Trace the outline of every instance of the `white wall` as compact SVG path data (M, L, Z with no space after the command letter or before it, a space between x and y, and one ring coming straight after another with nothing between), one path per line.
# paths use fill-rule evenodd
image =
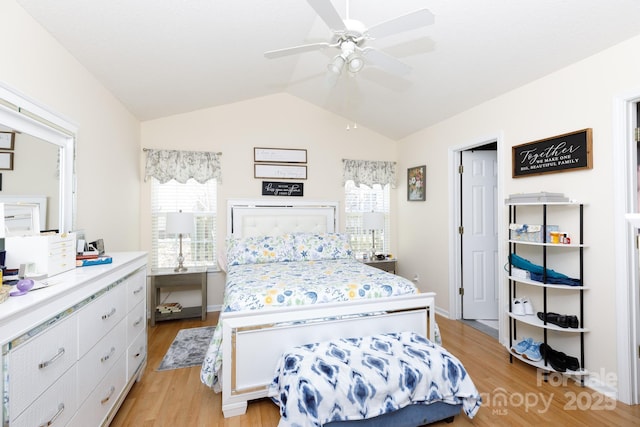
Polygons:
M408 137L399 143L400 170L424 162L427 166L427 202L409 203L399 196L399 255L403 260L401 270L411 274L418 272L422 279L421 288L438 293L437 305L448 311L450 285L448 247L450 191L446 184L449 178L447 152L450 147L460 147L481 139L486 135L504 135L503 163L501 169L504 185L503 198L513 193L547 191L564 193L572 198L585 202L585 242L590 246L585 251L584 277L589 290L585 292L585 323L592 332L586 334L586 368L591 371L616 372L614 255L613 188L614 167L612 142L613 126L613 102L615 97L640 87L640 36L474 108L464 113ZM585 128L593 128L593 169L511 179L511 146L521 144ZM505 209L503 229L509 219ZM504 279L501 284L504 293L508 287Z
M141 148L174 149L222 152L222 182L218 188L218 248L223 250L226 233L226 204L228 199L252 199L261 198L261 179L254 179L253 147L258 147L307 149L308 179L304 181L304 195L302 200L318 200L339 201L343 207L342 159L381 160L396 161L396 143L363 127L346 131L347 119L336 116L288 94L279 94L145 122L141 126ZM141 237L142 249L150 250L150 183L143 183L140 202ZM208 306L216 306L222 303L222 278L212 276L209 282ZM144 172L144 161L141 160L140 169L141 179ZM343 221L339 227L344 230Z
M140 183L138 171L139 161L139 122L82 66L19 6L12 0L3 0L0 4L0 49L2 56L0 71L0 80L31 98L45 105L78 125L76 170L77 174L77 205L76 228L84 230L88 239L104 238L106 249L110 251L139 249L139 191ZM11 171L4 171L3 178L10 179ZM20 158L16 158L16 162L24 160Z

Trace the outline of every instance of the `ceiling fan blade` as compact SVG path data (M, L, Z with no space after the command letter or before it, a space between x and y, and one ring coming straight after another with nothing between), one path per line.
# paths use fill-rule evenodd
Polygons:
M310 6L315 10L318 15L326 24L331 30L338 31L345 31L346 27L343 20L329 0L307 0Z
M369 47L361 49L361 52L369 64L376 66L392 74L403 76L409 74L411 71L411 67L391 56L376 49Z
M326 42L319 42L321 43L316 43L296 46L292 47L269 51L265 52L264 55L265 57L270 59L277 58L300 53L318 50L328 47L335 46Z
M434 23L434 15L427 9L420 9L377 24L370 27L367 32L370 37L377 38L384 37L421 27L430 25Z

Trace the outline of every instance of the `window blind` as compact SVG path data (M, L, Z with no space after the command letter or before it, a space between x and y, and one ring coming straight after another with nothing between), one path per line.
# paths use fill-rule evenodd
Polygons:
M173 180L163 183L152 177L151 187L151 198L152 246L150 260L152 268L167 268L176 266L179 249L178 237L166 235L166 214L170 212L190 212L194 214L194 233L183 237L183 254L185 258L184 266L199 266L216 267L216 241L217 181L213 179L203 183L199 183L192 179L183 184Z
M363 229L363 221L362 214L365 212L382 212L385 216L385 225L383 231L376 231L375 236L376 241L375 246L377 252L388 253L391 246L390 219L390 184L383 185L375 184L371 187L364 184L357 186L351 179L345 182L345 221L346 225L345 230L349 237L351 246L357 257L361 257L365 253L369 253L373 245L371 231Z

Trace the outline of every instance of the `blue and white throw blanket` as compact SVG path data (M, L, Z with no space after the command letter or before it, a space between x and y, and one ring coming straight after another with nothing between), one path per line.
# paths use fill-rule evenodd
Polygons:
M370 418L397 410L412 404L439 402L462 404L463 410L471 419L481 406L481 398L473 382L458 359L440 346L413 332L403 332L348 339L343 339L295 347L280 359L272 382L269 388L269 397L280 406L281 419L278 427L296 427L319 426L332 421L356 420Z

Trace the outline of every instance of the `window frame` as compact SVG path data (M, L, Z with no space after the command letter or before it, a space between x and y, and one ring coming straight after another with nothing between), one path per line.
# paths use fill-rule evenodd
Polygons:
M391 188L390 184L381 185L376 183L371 187L364 184L356 186L354 181L348 180L344 187L344 194L345 232L349 237L349 241L356 257L361 259L365 255L370 256L371 249L372 233L362 229L364 212L384 212L384 230L375 232L375 243L376 253L388 254L390 250L392 237L391 232ZM354 194L355 200L350 196L354 192L360 192L359 196Z
M161 183L156 178L151 177L151 250L149 256L149 263L152 270L174 268L178 265L179 241L178 237L172 236L166 236L166 213L181 211L194 213L195 230L193 235L183 236L182 243L185 259L183 264L187 267L206 267L208 271L214 271L218 269L217 262L217 224L218 208L217 197L218 189L216 180L212 179L203 184L190 179L184 184L171 180L165 183ZM166 186L167 194L158 194L159 188ZM192 191L184 191L186 185L193 186ZM195 259L191 254L194 249L199 259Z

